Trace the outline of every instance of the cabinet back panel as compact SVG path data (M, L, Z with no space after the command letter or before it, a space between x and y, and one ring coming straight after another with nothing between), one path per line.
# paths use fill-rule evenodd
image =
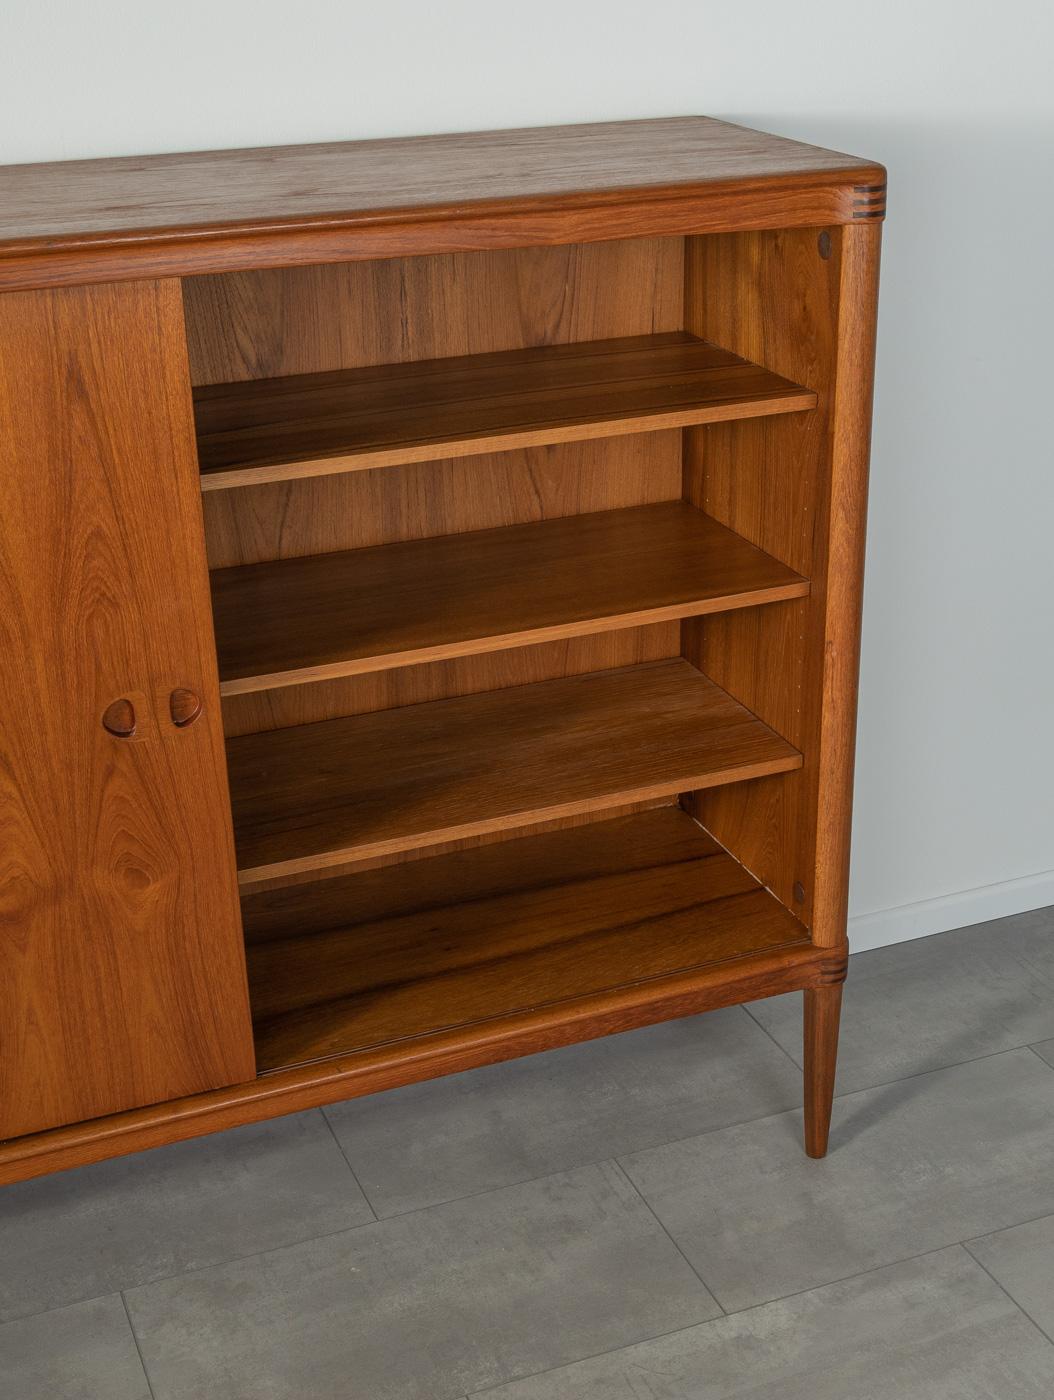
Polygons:
M681 328L684 240L670 237L477 252L212 275L185 280L184 297L193 384L220 383L673 330Z
M517 648L509 650L224 698L224 728L228 737L452 697L673 657L680 654L679 623L668 622Z
M676 330L683 318L684 240L674 237L457 254L201 277L184 281L184 305L194 383L224 382ZM203 500L210 567L214 568L384 544L675 499L681 494L681 433L671 430L206 493ZM359 677L224 701L227 734L238 734L677 655L677 627L665 625L408 669L398 674Z
M408 864L434 856L472 849L551 831L579 828L648 810L676 805L674 798L660 797L507 829L494 831L418 849L407 850L333 866L320 871L310 871L273 878L241 886L242 894L314 883L350 874L356 874L393 865Z
M677 429L660 432L564 444L291 481L205 494L203 499L210 566L214 568L373 546L676 499L681 495L681 434Z

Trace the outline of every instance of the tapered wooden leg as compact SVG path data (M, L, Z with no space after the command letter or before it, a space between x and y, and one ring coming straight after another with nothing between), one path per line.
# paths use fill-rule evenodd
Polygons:
M827 1152L834 1088L843 982L804 990L804 1053L805 1151L811 1158L823 1158Z

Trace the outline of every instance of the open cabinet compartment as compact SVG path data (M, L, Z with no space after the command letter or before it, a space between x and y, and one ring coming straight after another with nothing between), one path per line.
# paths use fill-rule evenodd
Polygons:
M770 867L809 846L800 839L813 572L824 567L816 524L833 305L831 268L812 230L780 235L653 239L441 256L204 279L185 284L212 592L259 1072L270 1073L334 1055L410 1061L430 1042L497 1057L531 1024L576 1037L669 1016L740 995L743 977L794 979L819 956L808 931L806 866ZM746 325L721 313L735 281L734 302Z
M805 992L805 1149L826 1151L846 942L849 837L868 441L884 171L872 162L695 117L6 168L0 232L0 380L4 612L22 664L0 669L1 757L19 935L0 944L0 1183L698 1011L788 991Z

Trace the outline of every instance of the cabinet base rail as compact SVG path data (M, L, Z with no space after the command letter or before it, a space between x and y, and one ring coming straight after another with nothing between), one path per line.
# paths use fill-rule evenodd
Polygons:
M835 986L845 979L849 947L821 948L807 943L634 987L617 988L580 1006L560 1004L444 1033L264 1074L251 1081L0 1143L0 1185L205 1135L231 1127L370 1094L651 1024L790 992Z

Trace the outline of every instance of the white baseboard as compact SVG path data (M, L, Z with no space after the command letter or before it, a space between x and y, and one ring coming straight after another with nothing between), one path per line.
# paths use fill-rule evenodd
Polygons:
M1054 904L1054 870L976 888L867 914L849 917L849 940L851 952L865 951L1039 908Z

